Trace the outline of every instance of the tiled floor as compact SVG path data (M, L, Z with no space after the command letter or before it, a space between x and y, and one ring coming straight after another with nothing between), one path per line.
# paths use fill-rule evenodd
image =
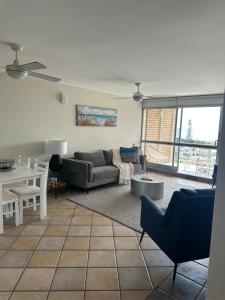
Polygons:
M46 220L40 221L38 215L31 209L25 210L24 225L17 227L6 225L4 235L0 235L0 300L20 300L24 299L31 300L60 300L135 300L152 299L159 300L180 299L184 300L199 299L204 300L205 287L207 278L207 260L202 260L198 262L189 262L179 266L177 278L174 284L171 279L171 273L173 269L173 264L149 237L145 237L140 248L138 241L140 234L109 219L84 208L62 198L56 199L48 198L48 216Z

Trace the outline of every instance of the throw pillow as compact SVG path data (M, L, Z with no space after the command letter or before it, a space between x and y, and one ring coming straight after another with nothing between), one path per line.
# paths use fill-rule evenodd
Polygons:
M105 159L106 165L112 165L113 155L113 154L112 150L103 150L104 157Z
M120 147L120 153L121 159L123 162L130 163L140 163L139 154L139 148L137 147L129 147L131 148Z
M75 159L88 161L92 163L94 167L97 167L106 165L106 164L103 152L102 150L96 150L98 151L90 152L76 152L74 153L74 157Z

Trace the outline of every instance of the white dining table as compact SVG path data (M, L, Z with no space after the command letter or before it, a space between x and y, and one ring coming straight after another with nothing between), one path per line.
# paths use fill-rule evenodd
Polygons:
M19 167L14 168L16 169L10 170L5 170L0 172L0 234L4 232L4 227L2 209L3 191L4 185L19 182L26 180L36 179L40 179L40 219L44 219L47 215L47 197L46 192L47 194L46 187L46 174L44 171L32 169L31 168Z

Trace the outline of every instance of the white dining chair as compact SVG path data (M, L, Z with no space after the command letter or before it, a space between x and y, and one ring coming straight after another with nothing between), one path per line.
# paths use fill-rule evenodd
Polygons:
M37 202L37 197L40 197L41 190L40 189L39 182L37 182L37 179L34 179L30 181L29 180L28 184L21 185L16 187L10 188L10 192L11 192L19 197L20 207L20 222L22 225L23 221L23 210L27 208L33 207L35 211L37 209L35 208L41 204ZM36 170L42 171L46 174L45 178L46 178L44 185L45 193L47 192L47 186L48 166L48 162L43 162L37 159L35 159L32 167Z
M17 227L20 223L20 219L19 202L19 197L9 191L3 190L2 205L2 214L7 218L11 217L11 216L15 215L15 224Z
M16 163L16 167L30 168L31 166L31 158L22 157L22 155L18 155L18 158ZM11 188L17 187L23 185L28 184L28 182L27 180L23 180L23 181L18 182L4 185L3 189L6 191L10 191ZM12 206L8 209L12 211L13 209L13 203L9 203L8 206ZM12 217L13 215L13 213L8 213L6 216L6 218Z

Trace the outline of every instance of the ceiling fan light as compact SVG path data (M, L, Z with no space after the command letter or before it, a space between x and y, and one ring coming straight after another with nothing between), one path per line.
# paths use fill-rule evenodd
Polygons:
M8 76L14 79L23 79L27 77L28 73L27 71L13 70L6 69L6 74L7 72Z

